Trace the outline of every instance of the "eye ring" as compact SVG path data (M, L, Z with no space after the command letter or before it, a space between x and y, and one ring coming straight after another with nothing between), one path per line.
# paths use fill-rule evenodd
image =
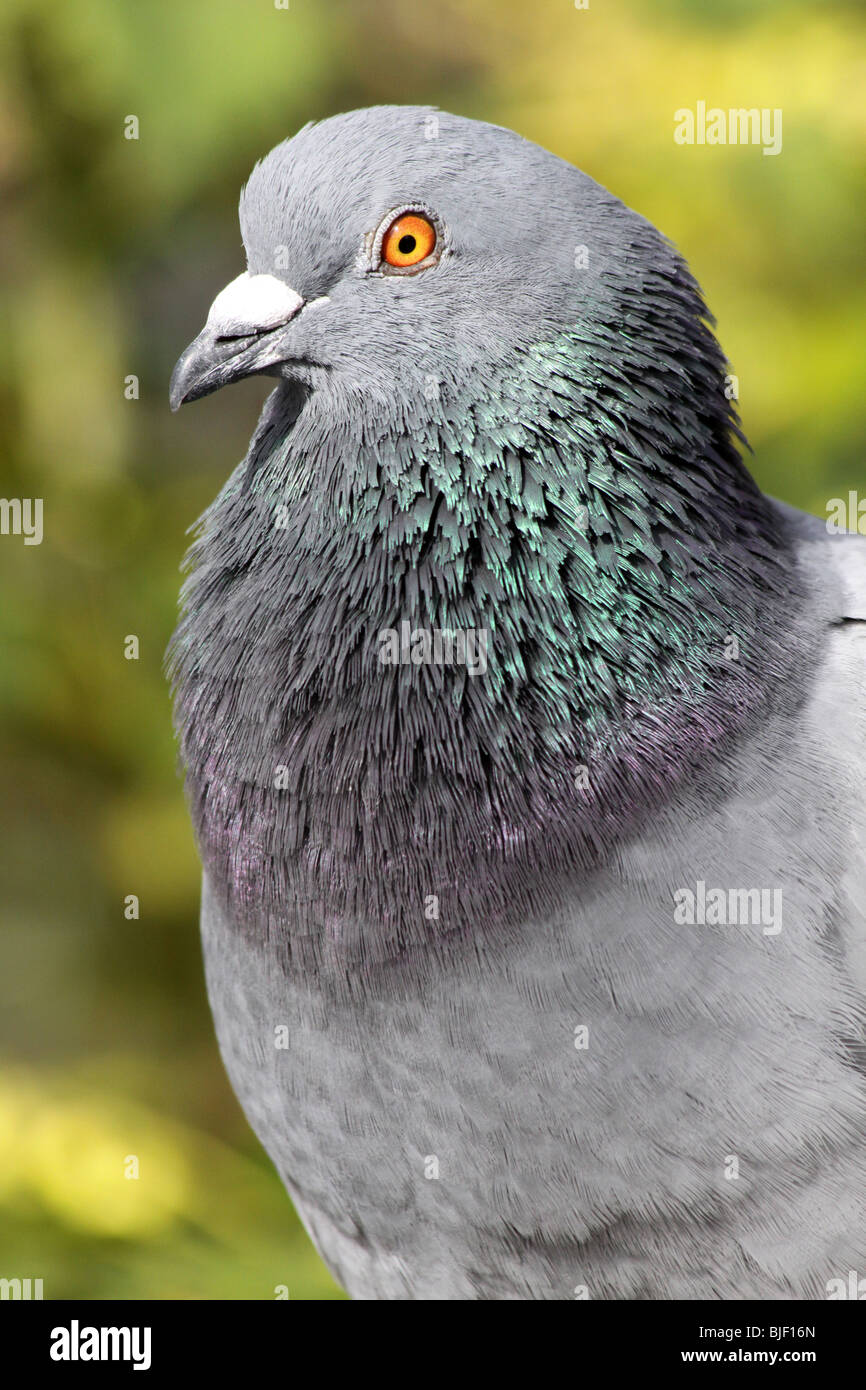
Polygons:
M367 272L371 273L402 276L413 275L437 265L448 249L445 229L439 218L428 206L419 202L394 207L382 218L376 231L368 242Z

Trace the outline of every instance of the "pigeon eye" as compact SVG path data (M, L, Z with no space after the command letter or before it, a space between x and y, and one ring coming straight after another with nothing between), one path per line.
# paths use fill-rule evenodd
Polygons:
M435 250L437 242L436 229L431 221L420 213L412 212L401 215L392 222L383 235L381 245L381 262L398 269L413 267L427 260Z

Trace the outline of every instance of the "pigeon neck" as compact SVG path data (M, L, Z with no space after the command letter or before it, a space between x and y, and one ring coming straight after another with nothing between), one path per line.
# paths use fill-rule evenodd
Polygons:
M238 920L284 922L286 893L316 912L322 940L349 956L389 955L440 930L469 929L476 912L505 919L532 910L530 882L555 895L561 878L591 873L651 811L765 717L792 667L788 633L798 601L793 562L772 510L743 468L725 427L698 429L699 417L629 426L615 409L591 418L574 402L559 415L515 409L513 397L493 420L489 403L429 402L398 436L325 435L313 401L299 414L291 392L279 387L270 400L248 459L205 518L173 650L178 720L202 855L215 884L232 900ZM292 432L280 430L281 411L297 421Z

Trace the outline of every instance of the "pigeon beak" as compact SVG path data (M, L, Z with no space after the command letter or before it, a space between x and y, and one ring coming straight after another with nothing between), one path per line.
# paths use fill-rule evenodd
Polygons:
M268 274L251 275L246 271L223 289L211 306L204 329L179 358L172 374L169 399L173 412L182 404L212 393L230 382L264 371L284 359L279 331L300 312L306 301L282 281Z

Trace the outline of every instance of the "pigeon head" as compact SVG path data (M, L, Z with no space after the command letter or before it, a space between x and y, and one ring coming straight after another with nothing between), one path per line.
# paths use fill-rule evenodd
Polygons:
M386 951L419 931L418 883L454 885L449 924L528 910L527 881L549 885L596 864L678 784L687 783L764 716L797 645L788 640L798 583L783 525L744 467L725 362L696 282L669 241L586 175L508 130L422 108L380 107L308 126L257 164L240 200L247 269L214 300L205 328L178 361L171 387L174 406L253 373L278 377L245 458L202 519L171 654L178 722L199 843L212 880L262 929L286 931L286 893L323 904L322 939ZM435 644L435 634L484 634L484 669Z
M214 300L205 328L176 365L171 394L174 407L253 373L280 377L326 393L331 421L336 410L376 421L427 399L485 396L492 379L519 378L532 348L582 324L589 342L592 326L615 323L622 334L642 295L658 296L664 279L673 298L686 289L676 255L656 231L579 170L508 130L421 107L381 107L342 115L305 128L258 163L242 194L239 212L248 268ZM703 309L695 296L691 306L697 321Z

